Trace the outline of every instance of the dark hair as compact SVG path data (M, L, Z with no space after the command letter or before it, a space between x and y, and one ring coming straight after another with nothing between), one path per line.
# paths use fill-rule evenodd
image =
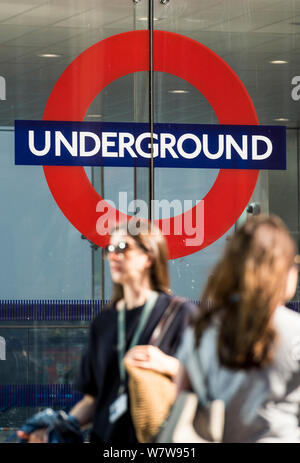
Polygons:
M152 263L150 270L150 282L153 290L164 292L170 292L169 285L168 256L168 250L166 241L158 227L145 220L139 219L135 221L136 225L135 232L138 228L138 232L132 233L130 225L127 223L119 224L112 230L110 234L120 231L134 239L141 248L150 256ZM110 301L114 304L123 297L123 288L121 284L113 283L112 297Z
M260 215L248 220L235 234L228 244L223 257L217 265L206 286L203 295L199 313L194 323L196 345L198 345L203 332L216 316L220 317L221 321L218 343L218 355L221 364L228 367L245 369L253 367L262 367L271 363L273 358L273 349L276 339L276 333L272 325L272 316L276 307L284 301L286 284L288 273L294 262L296 251L295 244L283 222L277 217Z

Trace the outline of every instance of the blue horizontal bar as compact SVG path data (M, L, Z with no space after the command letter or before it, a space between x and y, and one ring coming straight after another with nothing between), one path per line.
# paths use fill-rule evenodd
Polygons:
M90 321L95 318L109 301L105 300L22 300L2 300L0 303L0 321Z
M74 385L62 384L48 384L44 385L30 384L10 384L8 385L0 385L0 412L10 408L29 407L46 407L68 409L72 407L77 402L82 398L82 394L75 390Z
M91 321L98 315L106 304L109 303L109 300L2 300L0 303L0 321ZM296 312L300 312L300 301L295 301L287 304L288 307ZM190 301L196 303L198 301Z

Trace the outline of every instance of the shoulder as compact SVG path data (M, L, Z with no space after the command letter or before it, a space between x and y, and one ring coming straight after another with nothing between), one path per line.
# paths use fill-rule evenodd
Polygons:
M194 361L197 363L201 362L201 364L209 366L211 364L215 364L217 356L217 346L218 332L219 330L216 324L212 323L205 329L203 333L199 342L196 342L196 338L194 326L188 326L184 333L182 341L177 354L177 358L185 365L189 364Z
M196 316L198 312L199 308L200 307L193 302L184 298L177 298L177 296L175 296L175 300L178 299L179 307L179 313L184 321L185 322L185 326L192 324L192 323Z
M296 324L298 328L300 324L300 314L297 312L284 306L280 306L278 307L277 307L274 313L274 318L275 324L279 326L279 325L284 326L292 324Z
M195 315L198 313L199 307L195 302L182 298L181 299L182 301L181 310L183 310L187 312L191 315Z
M163 305L163 312L165 312L172 303L172 310L176 311L174 318L174 324L178 326L178 324L184 329L191 324L199 308L192 302L184 298L182 298L172 294L161 293L160 296L161 301L161 305Z
M300 315L296 312L284 306L280 306L275 311L273 320L275 330L278 336L278 340L275 359L279 367L286 371L287 370L299 373L300 367ZM299 378L296 379L299 383Z
M180 309L189 311L193 312L198 310L198 305L194 302L182 297L172 294L163 293L159 293L159 299L161 299L161 301L167 301L164 303L169 304L173 301L179 304L180 308Z
M101 310L99 314L94 318L91 324L91 331L97 331L101 330L106 329L107 325L113 323L116 319L117 312L116 309L115 305L111 304L106 304Z
M280 335L282 337L291 340L293 336L300 336L300 314L284 306L280 306L275 310L274 317L274 325L276 330Z

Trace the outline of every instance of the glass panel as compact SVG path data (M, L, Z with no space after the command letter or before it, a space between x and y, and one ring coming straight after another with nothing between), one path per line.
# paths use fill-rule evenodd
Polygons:
M1 356L0 371L0 385L20 384L24 384L28 383L29 377L29 363L28 340L28 329L7 328L3 327L0 330L0 335L3 341L1 350L4 355Z
M28 330L30 363L29 364L29 384L74 384L79 366L81 356L86 345L88 329L79 328L55 327L57 328L37 328Z
M0 327L0 348L1 346L0 359L0 428L8 428L7 431L1 429L0 436L0 443L12 434L12 430L21 425L27 419L28 415L27 407L20 408L18 402L18 396L15 390L23 384L27 384L29 375L28 334L27 329L23 329Z
M299 129L288 128L287 133L287 171L274 171L269 173L269 203L270 211L280 216L284 221L288 227L296 242L299 251L300 248L300 241L299 206L299 162L300 158L299 147ZM294 301L299 301L300 297L300 284L298 279L298 285L296 293L294 297Z
M2 406L0 417L0 427L17 428L32 414L45 406L44 400L55 408L68 408L74 397L72 390L82 351L86 344L91 307L80 306L76 312L76 301L106 298L110 296L110 280L107 267L102 258L102 250L87 240L62 213L53 199L41 167L14 166L14 123L16 119L41 120L50 94L57 81L71 62L89 47L108 37L135 29L137 10L145 7L131 1L109 0L54 0L50 2L13 0L13 2L1 2L0 61L0 152L0 211L1 215L0 226L1 237L0 248L2 267L0 271L0 310L4 309L4 300L13 301L5 310L6 316L2 316L3 326L0 331L0 348L5 343L5 360L0 350L0 382ZM142 90L136 91L135 75L131 74L111 83L92 102L85 115L85 121L136 121L136 93L144 96L144 80L148 78L146 73L139 77ZM99 194L114 201L118 198L118 191L127 191L129 202L135 194L133 169L85 168L87 176ZM106 61L96 63L97 72L105 72L110 63L109 56ZM31 300L47 301L47 310L40 310ZM68 104L73 105L82 98L81 93L76 93ZM55 305L52 301L69 300L71 305ZM11 431L0 431L0 442ZM140 28L147 28L147 21L138 22ZM23 317L27 310L29 317Z
M102 250L88 241L64 216L53 199L41 168L14 165L14 119L41 120L51 90L67 66L88 47L107 37L135 29L147 29L149 25L149 8L152 0L129 1L119 0L54 0L50 2L13 0L0 3L0 73L0 212L1 252L0 288L1 300L62 300L109 299L111 292L111 281ZM249 203L256 202L262 212L273 212L281 216L299 243L299 89L299 45L300 3L292 0L186 0L153 0L155 28L181 34L207 46L224 59L245 85L253 101L260 124L287 125L287 171L261 172L256 188ZM82 323L66 318L66 322L37 322L35 327L24 319L24 326L10 318L10 325L1 328L0 334L5 340L5 360L0 360L1 387L46 385L72 386L79 357L86 340L87 329L83 312ZM88 177L99 194L119 206L119 192L127 192L127 204L134 199L150 200L150 192L154 189L155 199L200 201L211 188L218 174L215 170L177 169L155 169L154 183L147 168L106 168L85 168ZM149 122L149 72L127 75L111 83L92 102L85 116L85 121L128 122ZM215 113L204 96L187 82L171 74L154 72L154 122L214 124L218 122ZM228 237L233 232L234 226L218 240L198 253L170 261L172 290L193 300L198 297ZM0 416L0 426L18 426L39 407L17 406L9 402L9 407L3 407ZM97 69L106 70L110 64L109 56L107 62L97 63ZM225 93L229 91L222 81L218 83ZM246 210L238 222L243 223L247 216ZM81 98L81 94L75 94L73 103ZM300 289L294 298L299 299Z
M61 212L52 197L40 167L14 166L14 137L13 128L15 119L41 120L47 100L54 85L68 65L81 53L92 45L105 38L134 28L134 2L88 0L84 2L67 0L47 2L25 2L17 1L1 3L1 15L0 54L1 74L6 80L6 99L0 102L0 129L1 153L0 164L1 178L0 213L5 219L0 222L1 237L0 250L5 269L0 278L0 293L2 299L86 299L104 297L104 283L103 266L99 264L100 252L92 248ZM113 82L90 106L85 117L86 121L103 120L118 121L133 120L133 75ZM87 168L86 172L98 191L114 199L116 184L133 196L133 174L128 168L124 175L116 169L107 169L104 176ZM109 62L96 64L104 71ZM74 100L81 99L81 94L73 95Z
M284 125L291 129L298 126L297 102L292 99L292 78L299 74L299 60L297 35L299 31L300 3L280 0L222 1L172 0L168 2L155 2L155 27L160 30L179 33L201 43L215 52L231 67L244 84L254 104L260 124L271 125ZM260 172L256 188L248 203L258 203L261 212L273 212L282 217L297 240L299 240L299 206L298 202L299 182L299 150L298 133L288 129L287 158L287 171ZM218 123L214 111L201 93L185 81L168 73L156 73L155 88L155 122L169 122L211 124ZM232 233L233 227L216 242L204 249L194 254L171 262L172 287L177 293L193 299L198 297L215 261L219 258L227 238ZM201 200L211 188L218 173L214 170L170 169L155 169L155 198L172 200L173 198ZM211 77L224 92L230 92L229 88L216 76ZM246 209L237 223L242 223L247 217ZM293 95L297 97L297 88Z

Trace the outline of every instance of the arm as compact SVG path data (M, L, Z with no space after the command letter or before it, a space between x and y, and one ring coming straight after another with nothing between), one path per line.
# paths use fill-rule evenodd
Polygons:
M171 377L173 379L177 375L179 367L179 362L176 358L171 356L164 353L157 347L150 345L145 345L143 346L135 346L129 351L127 353L124 360L134 366L146 369L150 369L161 373Z
M69 413L70 415L75 417L78 421L81 427L87 425L91 423L94 415L96 401L95 397L86 394L78 403L76 403Z
M93 349L92 338L93 333L92 326L91 329L88 349L82 359L80 373L77 380L77 390L78 390L84 393L83 398L73 407L69 413L69 417L73 417L77 420L80 427L87 425L92 421L94 415L97 392L97 387L90 353ZM25 432L21 429L16 432L19 438L30 443L44 443L48 442L48 432L47 425L28 433ZM84 392L88 390L88 394Z
M88 424L92 421L94 413L95 405L95 398L89 395L84 395L83 399L80 400L72 409L68 415L75 417L79 423L80 427ZM45 428L37 429L29 434L28 434L22 430L17 430L17 436L21 439L25 440L29 443L48 443L48 429L44 427Z

